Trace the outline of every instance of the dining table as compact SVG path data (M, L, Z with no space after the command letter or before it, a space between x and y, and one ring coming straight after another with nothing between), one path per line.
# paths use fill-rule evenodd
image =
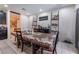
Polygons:
M32 48L32 53L35 54L36 54L37 50L41 49L39 50L41 50L41 54L43 54L43 50L46 50L52 52L53 48L53 42L56 37L56 35L52 33L43 33L37 32L30 34L28 34L24 32L23 34L22 32L22 36L24 40L31 42ZM27 40L27 38L28 38L28 39Z

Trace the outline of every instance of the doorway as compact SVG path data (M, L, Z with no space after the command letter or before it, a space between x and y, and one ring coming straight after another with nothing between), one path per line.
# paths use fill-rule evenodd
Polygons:
M10 13L10 30L11 38L10 36L12 42L13 41L14 43L15 39L15 32L16 34L15 29L20 28L20 14L12 11Z

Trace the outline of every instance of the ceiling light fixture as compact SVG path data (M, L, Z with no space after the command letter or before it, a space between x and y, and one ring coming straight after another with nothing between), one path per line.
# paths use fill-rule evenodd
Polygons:
M4 7L8 7L7 3L6 5L5 3Z
M40 13L41 12L44 10L40 9Z
M22 11L26 11L26 9L24 8L21 9Z

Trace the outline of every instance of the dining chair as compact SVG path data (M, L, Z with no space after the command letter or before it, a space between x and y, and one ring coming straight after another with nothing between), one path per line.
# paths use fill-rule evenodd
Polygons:
M27 42L23 39L21 31L16 31L17 43L17 45L18 49L21 44L21 50L23 53L24 45L24 44Z
M57 54L56 46L57 46L58 39L59 35L59 30L56 34L56 37L54 41L53 42L53 49L52 54L56 53Z
M36 39L33 39L32 42L32 52L33 54L37 54L37 53L39 49L40 48L39 43Z
M56 48L56 47L58 40L59 32L56 32L56 36L54 40L53 39L53 43L52 47L53 45L52 50L48 48L49 49L43 49L45 48L41 47L41 54L45 53L43 51L45 50L51 52L52 54L57 53Z

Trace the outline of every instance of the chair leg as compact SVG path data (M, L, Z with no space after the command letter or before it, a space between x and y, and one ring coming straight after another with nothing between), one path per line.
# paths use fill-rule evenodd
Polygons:
M43 48L41 46L41 54L43 54Z
M56 55L57 53L56 48L55 50Z
M32 53L35 54L36 54L35 47L33 43L32 45Z
M37 48L35 44L32 44L32 53L35 54L36 54L38 49Z
M54 49L52 53L53 55L54 53Z
M16 40L16 35L15 37L15 42Z
M21 42L17 41L17 48L19 48L20 43Z
M55 53L57 54L56 48L55 50L53 50L52 54L56 54Z
M23 52L24 46L23 42L21 45L21 52Z

